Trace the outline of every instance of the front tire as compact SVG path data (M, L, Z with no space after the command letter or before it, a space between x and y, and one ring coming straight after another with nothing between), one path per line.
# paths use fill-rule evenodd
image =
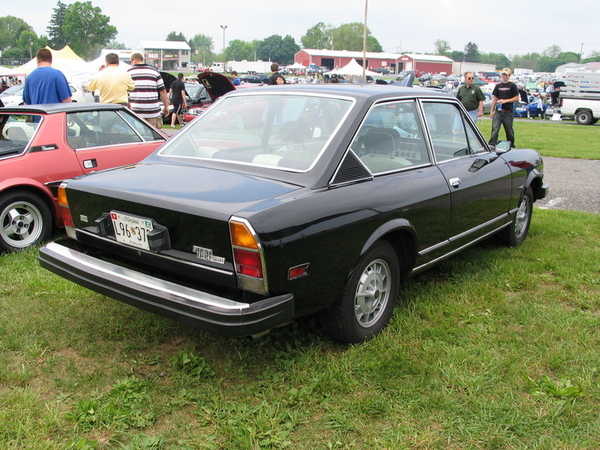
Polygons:
M528 189L523 196L519 205L515 216L510 226L506 228L501 232L500 237L501 243L506 246L513 247L522 244L526 239L531 222L533 207L533 195L530 188Z
M26 249L48 239L52 228L52 216L49 207L39 196L23 190L19 190L0 196L0 252L13 252Z
M321 323L326 334L334 340L344 343L361 343L373 337L382 331L389 321L396 303L399 292L400 265L396 253L393 248L388 242L380 241L361 257L358 263L355 267L339 301L321 315Z

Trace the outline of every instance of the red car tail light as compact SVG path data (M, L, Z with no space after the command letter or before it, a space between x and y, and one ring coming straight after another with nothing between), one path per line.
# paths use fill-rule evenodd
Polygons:
M256 278L262 278L263 275L260 255L258 253L240 249L234 248L234 255L236 267L236 272L240 274Z
M262 247L256 234L249 223L243 219L232 218L229 222L235 269L239 286L243 289L254 292L265 294L268 292L264 266L264 256Z

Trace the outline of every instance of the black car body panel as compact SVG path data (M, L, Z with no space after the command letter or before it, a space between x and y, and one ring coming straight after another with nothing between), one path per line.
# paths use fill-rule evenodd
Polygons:
M542 199L546 194L541 156L531 150L492 151L458 102L450 96L428 90L397 87L343 85L332 87L276 87L229 94L154 154L137 165L96 174L67 182L65 189L70 216L69 239L40 249L41 265L76 282L139 307L215 332L237 335L260 333L298 317L334 308L366 254L381 241L394 248L401 266L397 278L415 273L490 235L512 229L518 217L530 218L531 210L523 207L523 198ZM118 238L121 213L127 220L152 222L155 240L140 247ZM243 130L230 126L225 119L240 111L253 111L256 121ZM237 229L245 229L250 245L238 243ZM183 300L179 288L188 293Z

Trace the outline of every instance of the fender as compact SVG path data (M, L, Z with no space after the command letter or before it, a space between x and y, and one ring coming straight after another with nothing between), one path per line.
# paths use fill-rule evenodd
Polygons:
M364 255L373 244L387 234L397 231L408 231L411 235L416 246L418 240L417 235L412 224L407 219L393 219L377 228L367 239L361 249L360 256Z
M62 221L56 213L58 204L56 199L55 192L50 188L57 184L55 183L43 184L28 178L19 177L17 178L12 178L0 181L0 195L9 190L24 189L37 194L48 204L56 226L58 227L62 227Z

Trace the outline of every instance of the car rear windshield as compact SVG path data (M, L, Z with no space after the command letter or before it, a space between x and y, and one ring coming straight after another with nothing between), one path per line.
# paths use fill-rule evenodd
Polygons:
M352 104L352 100L343 98L305 95L264 94L225 97L187 127L161 150L160 155L218 160L293 171L305 171L313 167L330 140L345 118Z
M0 119L0 158L22 153L27 147L31 139L35 133L41 120L41 116L36 115L1 114Z

